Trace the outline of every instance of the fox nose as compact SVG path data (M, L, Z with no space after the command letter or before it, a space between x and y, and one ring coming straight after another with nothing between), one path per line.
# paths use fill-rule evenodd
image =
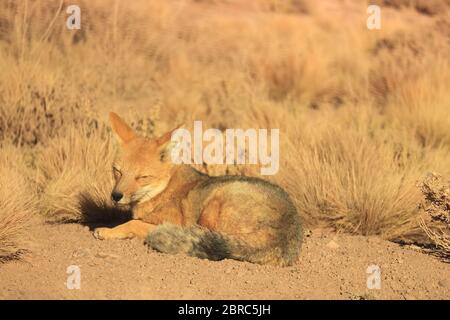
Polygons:
M111 197L113 201L118 202L123 198L123 194L119 192L112 192Z

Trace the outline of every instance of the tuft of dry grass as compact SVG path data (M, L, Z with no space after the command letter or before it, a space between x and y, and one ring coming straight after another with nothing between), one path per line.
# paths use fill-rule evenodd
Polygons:
M28 226L35 221L36 205L37 201L36 192L30 179L31 172L25 164L21 151L12 146L2 146L2 151L0 154L0 192L1 196L0 201L0 262L16 257L28 249L27 242L29 238L27 231Z

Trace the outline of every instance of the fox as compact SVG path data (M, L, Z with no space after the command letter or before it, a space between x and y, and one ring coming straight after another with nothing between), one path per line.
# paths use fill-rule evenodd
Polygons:
M168 254L183 254L203 259L215 261L230 259L258 264L266 264L280 266L289 266L297 261L303 240L303 230L299 215L288 193L279 186L260 178L234 175L210 176L197 170L188 164L176 164L171 161L172 135L176 128L156 138L149 138L139 135L115 113L111 111L109 118L111 128L118 142L112 168L115 183L110 197L116 206L126 206L131 209L132 219L127 222L112 228L96 228L93 233L98 240L141 238L151 249Z

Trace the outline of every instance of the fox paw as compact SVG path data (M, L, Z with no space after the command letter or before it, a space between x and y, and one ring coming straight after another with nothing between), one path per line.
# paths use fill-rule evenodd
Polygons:
M99 240L103 240L106 239L107 236L106 235L108 232L109 228L96 228L93 233L94 237Z
M96 228L93 234L95 238L100 240L115 239L129 239L134 237L135 236L131 233L126 233L114 230L115 229L109 228Z

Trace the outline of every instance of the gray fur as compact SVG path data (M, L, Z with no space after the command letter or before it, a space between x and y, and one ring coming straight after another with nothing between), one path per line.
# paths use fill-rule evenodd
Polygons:
M228 241L223 235L198 226L183 227L171 224L161 224L154 231L149 234L146 243L152 248L160 252L172 254L182 253L199 258L213 260L215 261L227 258L231 258L231 252L228 243Z

